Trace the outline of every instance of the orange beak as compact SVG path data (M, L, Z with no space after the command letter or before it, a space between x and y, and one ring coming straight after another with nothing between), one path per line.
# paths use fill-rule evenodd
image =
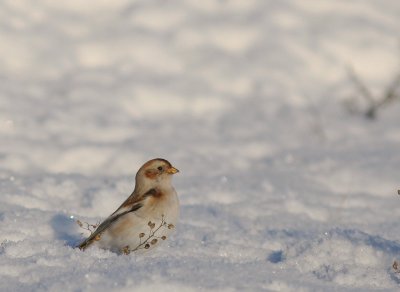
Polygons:
M174 167L172 167L172 166L165 171L169 174L175 174L179 172L179 170Z

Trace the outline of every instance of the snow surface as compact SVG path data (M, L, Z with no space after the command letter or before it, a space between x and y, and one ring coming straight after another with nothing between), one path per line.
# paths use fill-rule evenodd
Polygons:
M378 111L378 120L371 121L345 110L344 101L360 96L345 71L351 65L377 97L382 93L399 69L400 1L394 0L288 1L242 0L77 1L24 1L2 0L0 7L0 291L192 291L205 290L228 291L351 291L398 290L400 278L391 267L394 260L400 259L399 196L400 102L395 102ZM135 172L144 161L156 157L166 158L182 171L173 180L181 201L181 217L175 234L162 246L149 254L122 256L95 248L82 252L71 247L84 236L74 221L78 219L94 223L108 216L132 192Z

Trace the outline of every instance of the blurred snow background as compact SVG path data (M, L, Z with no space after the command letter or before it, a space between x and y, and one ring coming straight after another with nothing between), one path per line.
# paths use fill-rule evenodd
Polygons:
M344 103L350 98L355 99L361 95L345 71L350 65L377 98L400 70L400 3L394 0L286 1L241 0L165 1L52 1L48 0L26 1L1 0L0 8L0 291L74 291L219 290L319 291L397 289L400 278L391 268L393 261L400 258L400 236L399 229L400 199L396 194L399 187L400 145L400 102L394 102L379 110L377 119L373 121L347 111ZM94 248L84 253L71 248L82 236L73 218L94 223L108 216L132 191L136 172L143 162L154 157L167 158L182 171L173 181L181 199L181 219L176 233L164 246L145 256L120 256Z

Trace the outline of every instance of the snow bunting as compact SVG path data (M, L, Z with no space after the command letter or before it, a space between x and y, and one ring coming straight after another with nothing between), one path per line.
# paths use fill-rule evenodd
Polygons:
M171 184L172 175L179 171L166 160L158 158L146 162L139 170L136 175L136 184L133 192L118 209L99 225L91 235L77 246L83 250L92 245L119 253L129 254L130 252L145 249L151 249L167 238L177 221L179 213L179 203L176 191Z

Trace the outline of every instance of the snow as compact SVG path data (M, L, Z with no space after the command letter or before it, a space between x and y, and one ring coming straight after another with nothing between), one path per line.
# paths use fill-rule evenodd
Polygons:
M344 1L233 1L57 1L39 0L34 2L3 0L0 6L0 291L195 291L204 290L227 291L351 291L398 290L400 278L392 269L393 260L400 260L399 195L400 102L396 101L379 110L377 119L373 121L348 111L344 103L350 98L366 104L345 71L351 66L377 98L383 93L399 70L399 51L400 5L398 1L348 0ZM135 172L147 159L164 157L182 171L173 179L181 202L181 217L175 233L165 244L148 254L123 256L95 248L82 252L72 247L84 236L74 220L96 223L112 213L133 190Z

